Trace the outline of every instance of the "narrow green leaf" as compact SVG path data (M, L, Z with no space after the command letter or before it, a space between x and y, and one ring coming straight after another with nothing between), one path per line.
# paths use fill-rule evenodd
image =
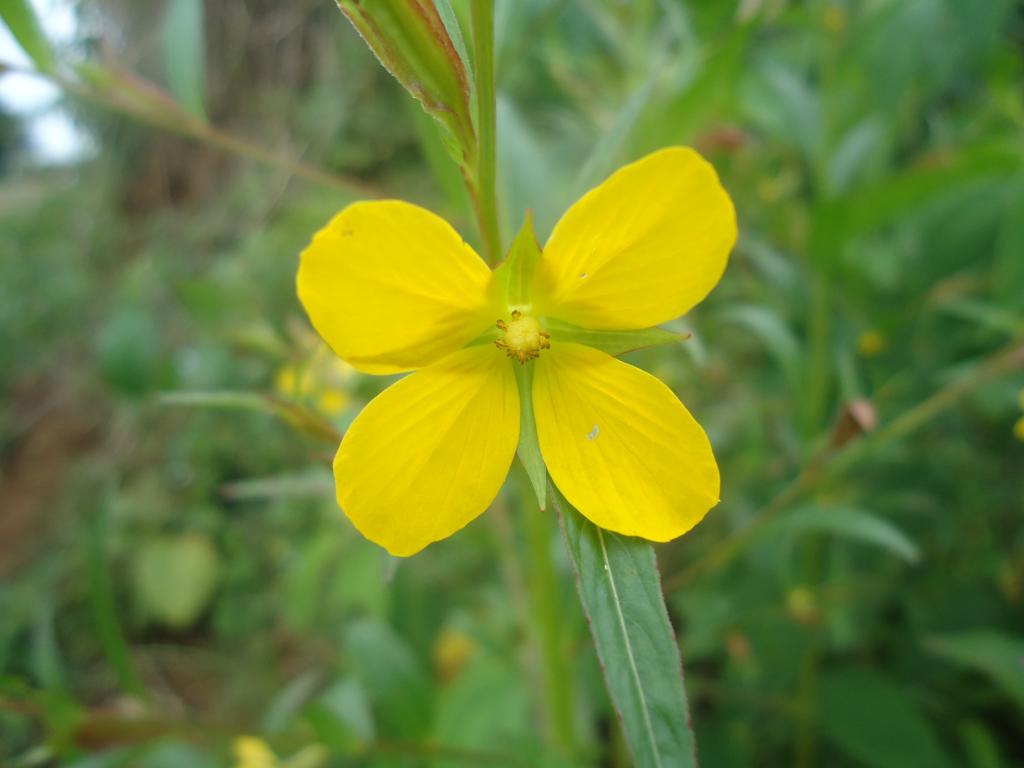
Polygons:
M447 129L446 144L456 162L463 164L476 152L476 135L471 112L470 86L464 61L452 40L445 22L433 3L392 2L388 0L338 0L337 4L383 65L424 108Z
M678 646L665 607L653 548L648 542L604 531L584 519L552 485L552 501L559 513L563 535L576 576L579 598L586 613L612 703L620 717L627 742L636 768L685 768L696 765L695 742L691 728Z
M572 200L577 199L590 189L594 187L614 169L620 151L647 105L662 72L663 64L659 55L645 83L633 93L617 112L616 117L608 129L595 144L593 149L581 169L573 185L574 194Z
M222 485L220 491L225 498L236 501L245 500L266 500L304 498L334 498L334 481L329 471L322 467L312 467L306 470L263 477L247 478Z
M976 720L968 720L961 725L959 729L960 740L966 759L965 765L969 768L1005 768L1005 763L1001 755L998 740L991 726Z
M175 391L162 392L157 395L158 404L168 406L210 407L215 408L268 411L272 410L266 397L260 393L223 390Z
M547 478L546 469L539 446L532 400L533 365L514 365L520 397L520 435L517 455L526 473L541 510L546 510L546 490Z
M741 326L751 332L776 361L793 389L797 390L800 377L802 358L801 347L794 333L777 313L768 308L751 304L745 304L731 307L723 313L722 318L727 321Z
M457 15L454 8L449 0L436 0L435 5L438 14L466 72L468 84L471 94L471 101L475 99L472 61L462 33L462 29ZM475 105L471 113L475 115Z
M690 76L676 84L669 101L660 108L647 110L638 131L643 138L642 145L652 148L672 143L689 143L719 115L725 112L741 90L738 84L745 71L744 64L750 39L758 26L756 20L748 20L734 26L730 25L727 31L706 45L695 70L688 70Z
M56 629L58 610L52 595L47 594L37 599L31 607L32 623L30 650L31 667L34 677L48 690L67 690L67 671Z
M0 5L0 17L36 68L42 73L50 73L56 70L56 60L51 46L41 29L29 0L4 0Z
M950 661L983 673L999 686L1024 712L1024 638L988 628L930 637L925 642L925 646L929 651Z
M96 511L90 534L88 568L89 599L93 621L104 655L114 671L122 689L138 696L144 696L145 690L137 672L119 619L108 557L106 550L108 503L104 498Z
M1007 177L1019 173L1024 163L1024 156L1015 142L998 137L979 145L966 147L950 158L938 157L921 159L916 167L873 184L862 186L848 196L824 204L816 211L812 236L814 249L834 250L834 242L870 233L892 222L913 214L967 184L984 179Z
M1004 216L994 257L992 285L994 294L1003 306L1015 312L1024 314L1024 234L1024 173L1016 179L1015 188Z
M877 116L869 115L849 129L839 141L832 157L828 159L827 176L828 190L833 193L842 193L854 186L866 171L870 171L872 155L883 145L885 136L885 126Z
M171 0L167 8L162 33L162 50L164 65L169 87L178 103L196 117L206 120L205 103L206 99L205 78L205 25L201 0Z
M215 391L175 391L158 393L157 400L161 405L203 407L238 410L250 410L266 412L275 415L297 431L329 444L340 442L341 435L329 420L318 413L291 399L253 392L244 392L223 390Z
M911 563L916 562L920 557L920 552L916 544L890 522L874 514L852 507L802 507L775 521L768 527L775 531L796 534L815 532L837 535L875 545L890 552Z
M582 344L596 348L614 356L645 348L681 342L690 338L691 334L674 332L657 327L630 331L611 331L586 329L556 320L547 320L547 327L554 340Z

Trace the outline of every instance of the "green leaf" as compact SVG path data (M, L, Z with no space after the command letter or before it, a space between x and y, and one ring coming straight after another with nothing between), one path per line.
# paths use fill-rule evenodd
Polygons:
M1004 768L1005 764L1002 758L997 737L988 725L975 720L971 720L961 725L959 731L964 754L967 758L965 765L969 768Z
M570 204L596 185L614 170L616 160L623 145L635 127L637 122L647 105L660 77L663 64L662 57L659 53L646 82L634 91L630 97L617 112L616 117L612 124L596 143L574 182L573 187L574 192Z
M343 678L330 686L307 710L307 714L322 741L334 749L350 749L373 741L375 734L375 725L369 702L361 685L353 678Z
M776 312L768 308L750 304L731 307L722 314L723 319L741 326L751 332L762 344L775 360L795 392L800 381L801 361L801 347L793 332Z
M403 639L387 625L372 620L361 620L349 626L347 633L346 651L354 673L366 690L377 717L383 735L408 739L419 739L428 735L433 716L433 701L431 685L426 673Z
M206 120L205 103L205 30L202 0L170 0L164 21L162 39L162 50L164 65L169 87L178 103L196 117Z
M875 545L890 552L911 563L918 561L920 552L916 544L887 520L871 513L852 507L832 507L826 508L814 506L801 508L773 522L769 527L772 531L799 534L810 532L825 533L852 539Z
M1003 306L1018 313L1024 313L1024 258L1020 255L1024 254L1024 173L1016 181L1010 203L1005 212L994 257L992 281L993 291Z
M613 331L585 329L560 321L550 319L545 322L553 340L582 344L593 347L615 356L646 348L681 342L690 338L692 334L675 332L657 327L630 331Z
M104 655L116 675L119 684L125 691L140 696L144 696L144 686L136 670L119 617L106 544L108 536L108 502L105 498L98 506L90 532L88 563L88 576L89 598L92 618Z
M821 727L832 742L860 765L870 768L946 768L950 764L929 724L922 715L904 685L864 669L848 668L827 672L821 679L819 705Z
M96 339L96 355L100 370L108 384L121 394L128 396L139 396L151 391L160 382L161 343L159 330L151 314L134 307L124 307L117 310L102 326Z
M389 0L338 0L338 6L363 38L381 63L422 106L424 110L436 119L445 127L450 138L446 145L456 162L463 164L476 152L476 138L471 109L471 91L464 62L450 37L444 21L433 3L393 2Z
M834 193L843 192L852 187L865 173L870 171L872 157L883 144L885 137L885 126L876 116L870 115L856 124L840 139L834 152L828 160L827 179L828 190Z
M757 25L753 20L734 25L730 23L723 33L705 45L695 69L687 70L689 76L677 84L668 102L659 109L647 110L641 131L644 146L655 148L670 143L689 143L719 115L726 113L740 91L739 86L750 38Z
M56 71L56 60L51 46L40 27L29 0L4 0L0 5L0 16L18 43L40 72L49 73Z
M224 498L235 501L250 500L266 500L308 498L334 498L334 480L328 468L318 466L292 473L284 473L263 477L248 478L235 481L222 485L220 490Z
M816 211L813 237L815 250L835 250L834 243L867 234L910 215L975 181L1009 176L1019 172L1024 162L1024 157L1016 143L996 138L976 146L965 147L950 158L936 157L920 159L917 166L873 184L862 186L848 196L825 204Z
M437 722L434 729L433 741L446 747L491 752L501 752L521 756L522 741L532 732L530 703L522 673L505 657L479 652L453 682L441 690L438 701ZM430 761L431 768L455 768L466 765L466 761L438 757ZM502 764L517 765L519 761L510 759ZM488 706L480 706L484 700Z
M987 628L929 637L925 642L925 649L950 661L985 674L1024 710L1024 638Z
M133 585L138 603L146 615L173 629L183 629L192 625L210 602L219 579L220 564L217 553L209 539L200 533L156 537L144 543L135 551L133 563Z
M564 538L576 576L579 597L588 619L610 697L619 716L635 766L639 768L683 768L696 765L695 742L691 728L678 647L664 603L653 547L645 541L601 530L581 516L552 485L552 501L559 512Z

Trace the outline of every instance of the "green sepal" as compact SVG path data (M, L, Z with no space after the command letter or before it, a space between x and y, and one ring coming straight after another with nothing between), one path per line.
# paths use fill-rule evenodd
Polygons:
M541 258L541 251L534 229L532 212L527 210L523 223L510 248L506 258L495 270L495 279L499 287L504 293L509 307L513 309L529 305L531 284L535 270Z
M582 344L599 349L613 356L617 356L636 350L680 342L689 339L692 334L673 332L658 327L636 330L590 330L550 318L546 323L546 329L550 332L552 340Z
M520 399L520 434L517 455L526 473L541 510L546 508L547 489L546 485L547 477L546 468L539 446L532 400L533 365L514 364Z

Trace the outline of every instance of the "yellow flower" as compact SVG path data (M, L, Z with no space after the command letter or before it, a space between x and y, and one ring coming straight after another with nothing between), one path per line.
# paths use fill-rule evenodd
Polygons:
M325 346L317 341L317 347L308 361L302 364L290 363L277 370L274 377L274 387L281 394L286 396L314 402L320 411L330 416L338 416L348 405L350 400L347 388L354 375L354 368L338 358Z
M456 532L482 513L496 497L513 460L520 435L521 396L531 398L540 450L553 482L572 505L599 527L662 542L691 530L719 500L719 472L706 434L668 387L654 377L586 343L614 331L645 329L680 316L702 300L719 280L736 237L735 211L713 168L691 149L670 147L624 167L573 205L556 225L533 269L512 291L500 271L493 272L444 220L417 206L398 201L360 202L347 207L316 235L302 255L297 281L298 294L316 330L341 358L367 374L412 372L368 403L347 432L333 461L338 503L359 531L395 555L406 556ZM533 385L520 394L515 367L527 368Z
M278 758L264 741L256 737L246 736L240 736L233 741L233 749L235 760L235 768L276 768L279 764Z
M1013 434L1019 441L1024 442L1024 417L1022 417L1015 422L1013 429Z

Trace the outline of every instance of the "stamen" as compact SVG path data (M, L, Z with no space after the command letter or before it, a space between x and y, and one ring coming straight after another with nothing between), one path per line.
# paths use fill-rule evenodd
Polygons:
M516 359L523 364L538 357L541 350L550 348L550 334L542 329L537 319L518 310L511 311L510 322L499 319L496 324L498 328L504 332L503 338L495 342L497 347L505 351L508 356Z

